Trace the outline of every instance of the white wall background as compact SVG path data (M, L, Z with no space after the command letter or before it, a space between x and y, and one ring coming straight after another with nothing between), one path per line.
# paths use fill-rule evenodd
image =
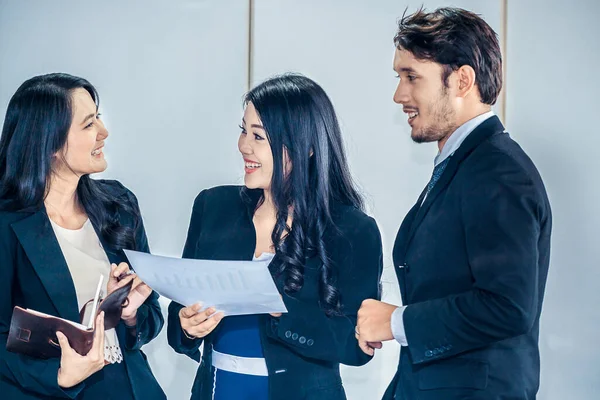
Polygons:
M558 0L510 1L508 11L507 125L509 130L535 161L545 182L553 210L554 220L551 262L541 323L540 343L542 374L539 398L544 400L581 399L598 399L600 390L600 352L596 344L600 335L600 249L598 241L600 187L598 149L600 145L596 119L600 107L598 69L600 62L600 26L596 18L600 15L600 3L596 0L577 0L567 7Z
M57 0L0 0L0 117L2 121L10 97L23 80L37 74L60 71L86 77L99 89L103 115L111 134L105 147L109 164L105 177L119 179L139 197L153 253L177 256L181 254L194 196L203 188L220 184L241 183L242 171L236 145L247 76L248 0L95 1ZM594 42L600 33L595 17L600 14L600 5L594 0L579 0L567 9L557 0L508 1L507 128L536 162L546 183L554 210L555 224L552 261L542 321L542 384L539 399L592 399L600 387L600 353L593 344L600 331L598 249L592 242L600 219L594 209L600 190L595 173L600 166L594 154L600 142L591 122L599 103L595 96L599 91L596 69L600 61L600 47ZM399 304L399 293L391 262L391 251L397 228L430 176L436 146L412 144L402 110L391 101L396 82L392 68L393 44L396 22L406 7L412 11L423 2L383 0L255 0L252 81L256 84L270 75L290 71L302 72L322 84L336 106L346 140L352 171L367 197L368 204L382 231L385 255L384 300ZM365 368L343 368L344 383L350 400L379 399L397 365L398 345L388 343ZM145 348L156 376L171 399L188 399L196 364L169 350L164 333ZM500 0L465 0L452 3L481 13L498 33L501 25ZM429 9L451 3L426 1Z

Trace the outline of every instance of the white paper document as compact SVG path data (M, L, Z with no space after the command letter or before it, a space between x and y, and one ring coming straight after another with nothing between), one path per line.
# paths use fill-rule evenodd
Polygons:
M211 306L227 315L237 315L288 312L276 287L268 268L269 261L225 261L184 259L158 256L130 250L124 250L132 268L141 280L162 296L186 306L190 306L201 301L203 309Z

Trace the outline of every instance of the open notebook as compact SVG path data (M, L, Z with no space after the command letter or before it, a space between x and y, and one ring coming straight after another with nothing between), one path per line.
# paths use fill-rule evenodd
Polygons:
M101 277L95 297L86 304L80 314L81 323L75 322L36 311L15 306L13 312L6 348L9 351L23 354L38 358L45 358L60 357L61 351L55 331L60 331L68 338L70 346L81 355L86 355L92 347L95 329L94 324L97 315L101 312L105 312L104 320L105 330L114 328L120 321L123 307L127 306L127 297L131 289L133 281L109 294L106 298L100 300L103 277ZM87 306L91 303L91 307Z

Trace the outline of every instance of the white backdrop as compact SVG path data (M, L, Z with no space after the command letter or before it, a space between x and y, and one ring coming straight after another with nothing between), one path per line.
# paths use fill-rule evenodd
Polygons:
M138 195L153 253L180 256L194 197L203 188L221 184L242 183L243 170L237 150L238 125L242 112L242 97L247 88L248 0L95 1L59 0L0 0L0 117L2 121L9 98L24 80L36 74L63 71L88 78L99 90L104 118L111 134L105 149L110 168L102 176L120 180ZM600 10L596 0L581 0L567 11L559 1L529 0L525 2L508 1L507 111L505 125L537 163L548 188L555 215L553 253L540 339L542 354L542 380L540 399L590 399L600 388L599 352L593 344L600 330L598 248L592 243L600 218L594 207L600 193L596 172L600 166L594 155L600 140L591 127L599 90L595 69L600 61L600 54L593 38L600 37L598 25L592 19ZM403 112L391 99L397 82L392 70L393 38L397 21L406 7L412 11L423 2L383 0L255 0L252 82L257 83L271 75L291 71L302 72L320 83L331 97L340 118L353 173L366 196L370 212L377 220L384 240L384 300L399 304L400 298L391 262L391 250L398 226L430 176L436 145L413 145ZM350 400L379 399L397 367L398 345L388 342L369 365L359 368L343 367L344 382ZM187 399L197 364L171 351L166 342L165 331L145 349L155 374L171 400ZM498 33L501 25L500 0L465 0L452 3L481 13ZM425 1L429 9L450 3Z
M509 3L508 23L507 118L508 128L536 163L546 184L554 216L551 262L541 323L540 343L542 376L539 398L543 400L582 399L598 399L600 390L600 352L595 344L600 334L600 248L598 241L600 187L598 150L600 145L596 119L600 108L598 70L600 63L600 47L596 38L600 37L600 26L596 18L600 13L600 3L596 0L577 0L567 7L560 0L529 0Z

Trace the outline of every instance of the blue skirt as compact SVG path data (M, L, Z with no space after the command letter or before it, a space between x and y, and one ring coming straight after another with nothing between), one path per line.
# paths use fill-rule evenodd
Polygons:
M268 377L264 376L249 375L230 372L213 368L214 372L214 385L213 400L268 400Z
M263 358L262 345L260 340L259 319L258 315L239 316L227 317L222 320L213 342L213 349L221 353L242 357ZM214 375L214 383L213 400L268 400L268 376L262 376L237 373L218 369L213 367Z

